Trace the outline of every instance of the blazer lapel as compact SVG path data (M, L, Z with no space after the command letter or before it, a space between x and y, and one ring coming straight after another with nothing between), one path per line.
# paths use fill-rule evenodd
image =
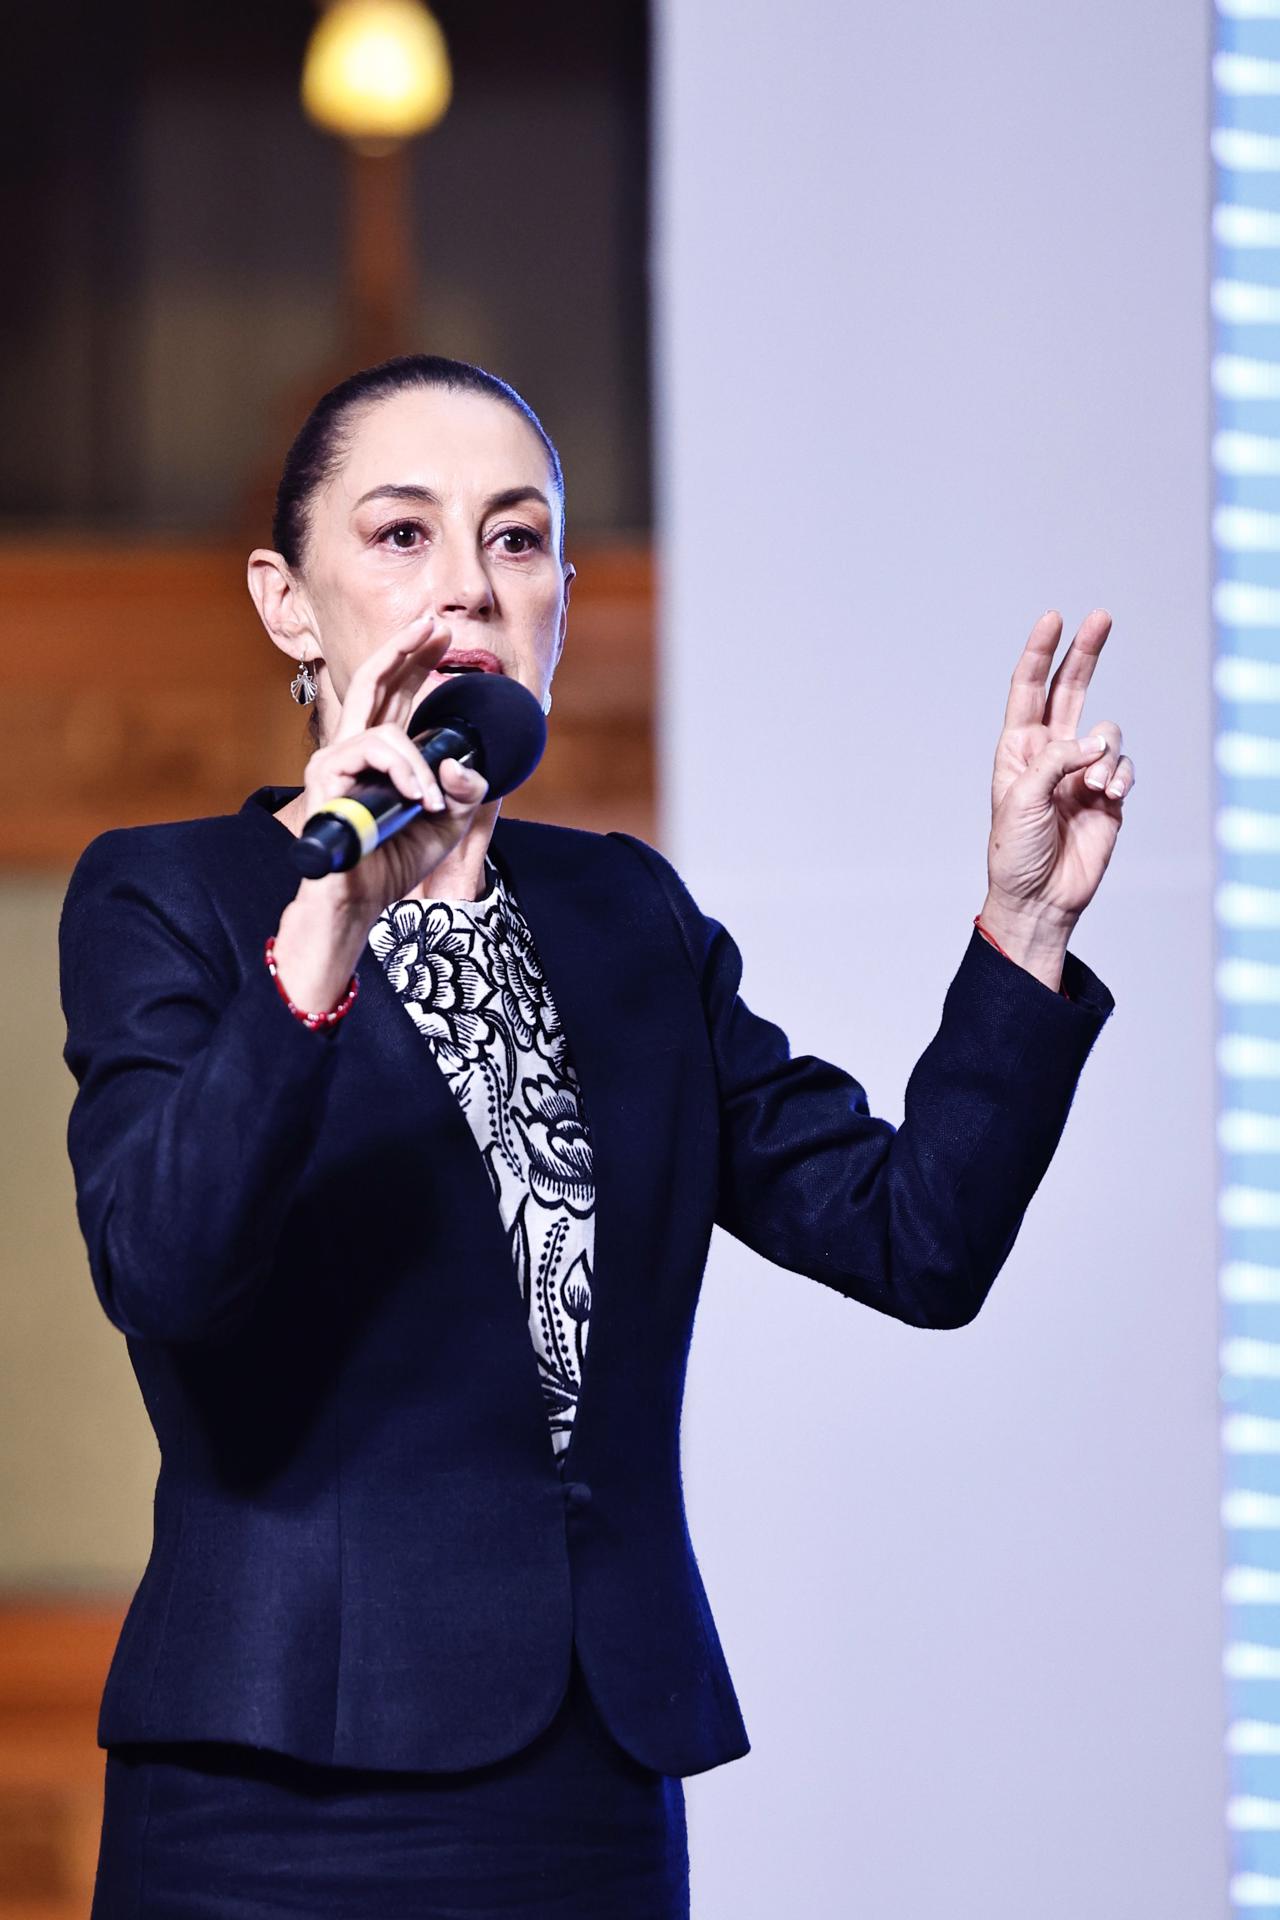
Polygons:
M488 1327L500 1329L517 1352L506 1373L527 1376L529 1401L545 1434L548 1462L555 1464L539 1381L537 1364L499 1208L476 1138L428 1043L412 1022L377 956L367 942L357 964L360 982L358 1009L352 1014L333 1088L337 1108L355 1115L364 1151L376 1150L378 1133L387 1136L381 1152L413 1157L417 1141L423 1156L431 1155L434 1174L446 1173L448 1189L475 1242L474 1286L489 1298L477 1304ZM273 924L297 890L299 876L291 855L292 831L271 816L302 789L272 786L256 789L239 810L259 826L264 854L245 891L255 925Z
M645 965L634 919L635 899L621 877L618 853L601 836L529 821L498 818L490 844L489 855L510 885L530 928L579 1078L584 1116L591 1144L595 1186L592 1313L579 1397L567 1458L586 1476L594 1435L605 1440L611 1387L628 1364L633 1342L654 1337L654 1289L661 1286L661 1264L648 1258L653 1237L649 1203L667 1146L670 1116L663 1111L661 1059L666 1054L671 984Z
M629 1010L637 1014L650 1041L662 1028L657 986L640 988L625 913L619 911L617 871L596 837L535 822L505 821L498 816L488 854L512 890L530 928L579 1079L595 1177L594 1247L591 1318L579 1400L562 1471L582 1453L582 1434L590 1435L596 1375L626 1361L626 1343L633 1335L616 1297L642 1250L646 1223L636 1215L635 1196L644 1190L645 1141L635 1137L633 1118L640 1114L643 1061L630 1043ZM505 1278L512 1262L495 1197L475 1137L428 1045L412 1025L377 957L367 945L359 963L362 1015L345 1038L343 1067L360 1083L360 1100L378 1102L396 1131L447 1144L458 1204L467 1210L478 1234L477 1271ZM256 789L239 810L264 826L260 913L277 915L296 891L298 878L289 850L294 835L272 815L302 789L275 786ZM527 1352L529 1380L544 1424L536 1360L517 1285L509 1280L501 1316Z

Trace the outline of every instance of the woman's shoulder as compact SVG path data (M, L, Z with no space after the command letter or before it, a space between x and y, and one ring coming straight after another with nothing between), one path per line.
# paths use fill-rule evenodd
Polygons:
M106 895L125 895L136 901L148 901L205 913L221 875L232 884L249 869L259 864L254 826L241 811L104 828L86 844L74 862L63 903L63 916L101 900Z
M604 872L621 884L659 885L665 890L683 885L670 862L660 850L639 836L620 829L597 830L500 815L494 829L494 843L499 851L579 873L590 871Z
M684 946L695 958L702 953L714 923L708 923L684 880L666 854L641 836L622 829L597 831L524 820L503 820L500 815L493 839L499 854L509 854L517 874L537 872L575 883L594 882L604 896L633 903L641 915L635 925L674 925Z
M119 865L135 871L153 864L167 865L176 857L189 857L197 851L244 844L246 824L240 814L228 813L104 828L86 844L75 863L97 869Z

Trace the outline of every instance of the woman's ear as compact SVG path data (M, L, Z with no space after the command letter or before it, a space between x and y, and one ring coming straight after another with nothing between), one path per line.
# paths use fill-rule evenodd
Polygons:
M275 644L293 659L300 658L309 638L315 645L314 659L319 652L319 638L306 592L281 554L267 549L255 549L249 556L247 571L248 590L264 627Z
M566 635L571 585L576 576L576 569L571 562L565 564L564 575L564 602L559 627L553 671L558 663L564 647Z

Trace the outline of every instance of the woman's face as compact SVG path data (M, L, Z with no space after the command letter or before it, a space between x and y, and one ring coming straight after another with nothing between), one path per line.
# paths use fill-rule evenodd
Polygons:
M481 649L543 701L563 646L572 566L559 560L560 511L545 450L537 434L513 408L488 396L439 388L413 388L362 407L346 421L344 458L338 470L310 500L304 557L293 591L297 628L271 636L298 659L305 650L320 657L322 735L328 738L353 672L361 661L393 636L432 614L451 628L450 653ZM446 677L433 669L419 691L428 693ZM310 649L293 645L309 632L314 640Z

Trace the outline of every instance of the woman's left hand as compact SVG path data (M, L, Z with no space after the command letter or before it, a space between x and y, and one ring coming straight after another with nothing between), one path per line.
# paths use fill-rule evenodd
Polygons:
M992 825L988 851L988 896L980 918L993 931L1064 947L1079 917L1094 896L1111 857L1123 820L1123 804L1136 779L1132 760L1122 752L1122 731L1115 721L1093 722L1083 736L1078 731L1087 688L1111 627L1111 614L1100 608L1086 616L1046 691L1046 680L1062 631L1061 615L1050 609L1035 624L1013 674L1003 729L996 750L992 787Z

